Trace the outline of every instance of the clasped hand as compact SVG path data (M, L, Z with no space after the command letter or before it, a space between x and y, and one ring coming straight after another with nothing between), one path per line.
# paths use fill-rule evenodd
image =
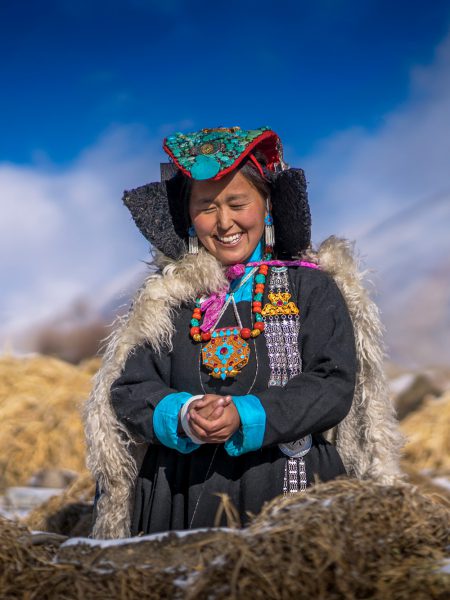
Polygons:
M222 443L228 440L238 429L240 425L240 417L235 405L232 400L231 396L221 396L213 394L205 394L202 398L192 402L189 407L187 416L192 433L198 438L205 443Z

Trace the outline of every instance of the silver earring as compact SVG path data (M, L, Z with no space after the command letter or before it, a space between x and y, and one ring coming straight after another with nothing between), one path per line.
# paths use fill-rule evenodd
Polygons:
M188 230L189 239L188 246L188 250L189 254L197 254L198 252L198 238L196 234L195 228L191 225Z
M266 202L267 210L267 214L264 220L265 228L265 245L273 248L275 244L275 235L272 216L269 211L269 198Z

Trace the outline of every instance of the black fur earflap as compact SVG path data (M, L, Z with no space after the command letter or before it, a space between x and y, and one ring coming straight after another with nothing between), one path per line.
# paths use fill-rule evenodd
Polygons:
M166 181L151 183L129 191L124 191L123 202L130 212L139 230L150 243L165 255L175 260L187 252L187 231L189 226L183 205L182 194L183 178L180 173Z
M308 200L305 175L302 169L290 168L270 176L271 182L271 194L272 210L275 232L275 255L281 259L288 259L299 255L311 245L311 218Z

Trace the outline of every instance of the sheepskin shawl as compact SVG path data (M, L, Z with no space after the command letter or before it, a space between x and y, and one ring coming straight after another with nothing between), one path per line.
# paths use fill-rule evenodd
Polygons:
M213 293L226 285L223 269L213 256L201 250L198 255L188 255L180 260L166 264L161 273L150 275L136 294L127 316L118 318L112 333L108 338L101 368L95 377L93 389L84 409L84 416L87 446L87 464L100 488L101 494L97 504L96 517L92 535L97 538L117 538L129 536L134 487L139 467L146 449L146 444L137 444L116 417L110 402L110 387L123 370L127 357L135 346L146 342L157 352L171 350L174 311L184 302L191 301L201 294ZM363 276L354 257L352 246L346 241L332 237L325 241L318 250L309 252L303 258L317 263L333 277L344 296L353 322L359 365L354 399L349 414L339 425L326 433L327 439L335 444L349 475L361 479L368 478L388 485L400 478L399 457L403 441L389 396L383 369L382 329L377 309L363 285Z

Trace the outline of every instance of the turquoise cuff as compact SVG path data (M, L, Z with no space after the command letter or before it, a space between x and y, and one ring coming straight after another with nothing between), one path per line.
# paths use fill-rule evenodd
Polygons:
M259 399L253 395L247 395L245 396L233 396L232 398L240 416L241 426L239 430L234 433L232 437L225 442L224 447L227 453L231 456L239 456L247 452L254 451L261 448L264 436L266 423L266 413Z
M160 442L166 446L185 454L189 453L200 447L187 437L180 437L178 434L178 415L181 408L193 395L186 392L180 392L178 393L172 393L164 397L157 405L153 414L153 428L155 435Z

